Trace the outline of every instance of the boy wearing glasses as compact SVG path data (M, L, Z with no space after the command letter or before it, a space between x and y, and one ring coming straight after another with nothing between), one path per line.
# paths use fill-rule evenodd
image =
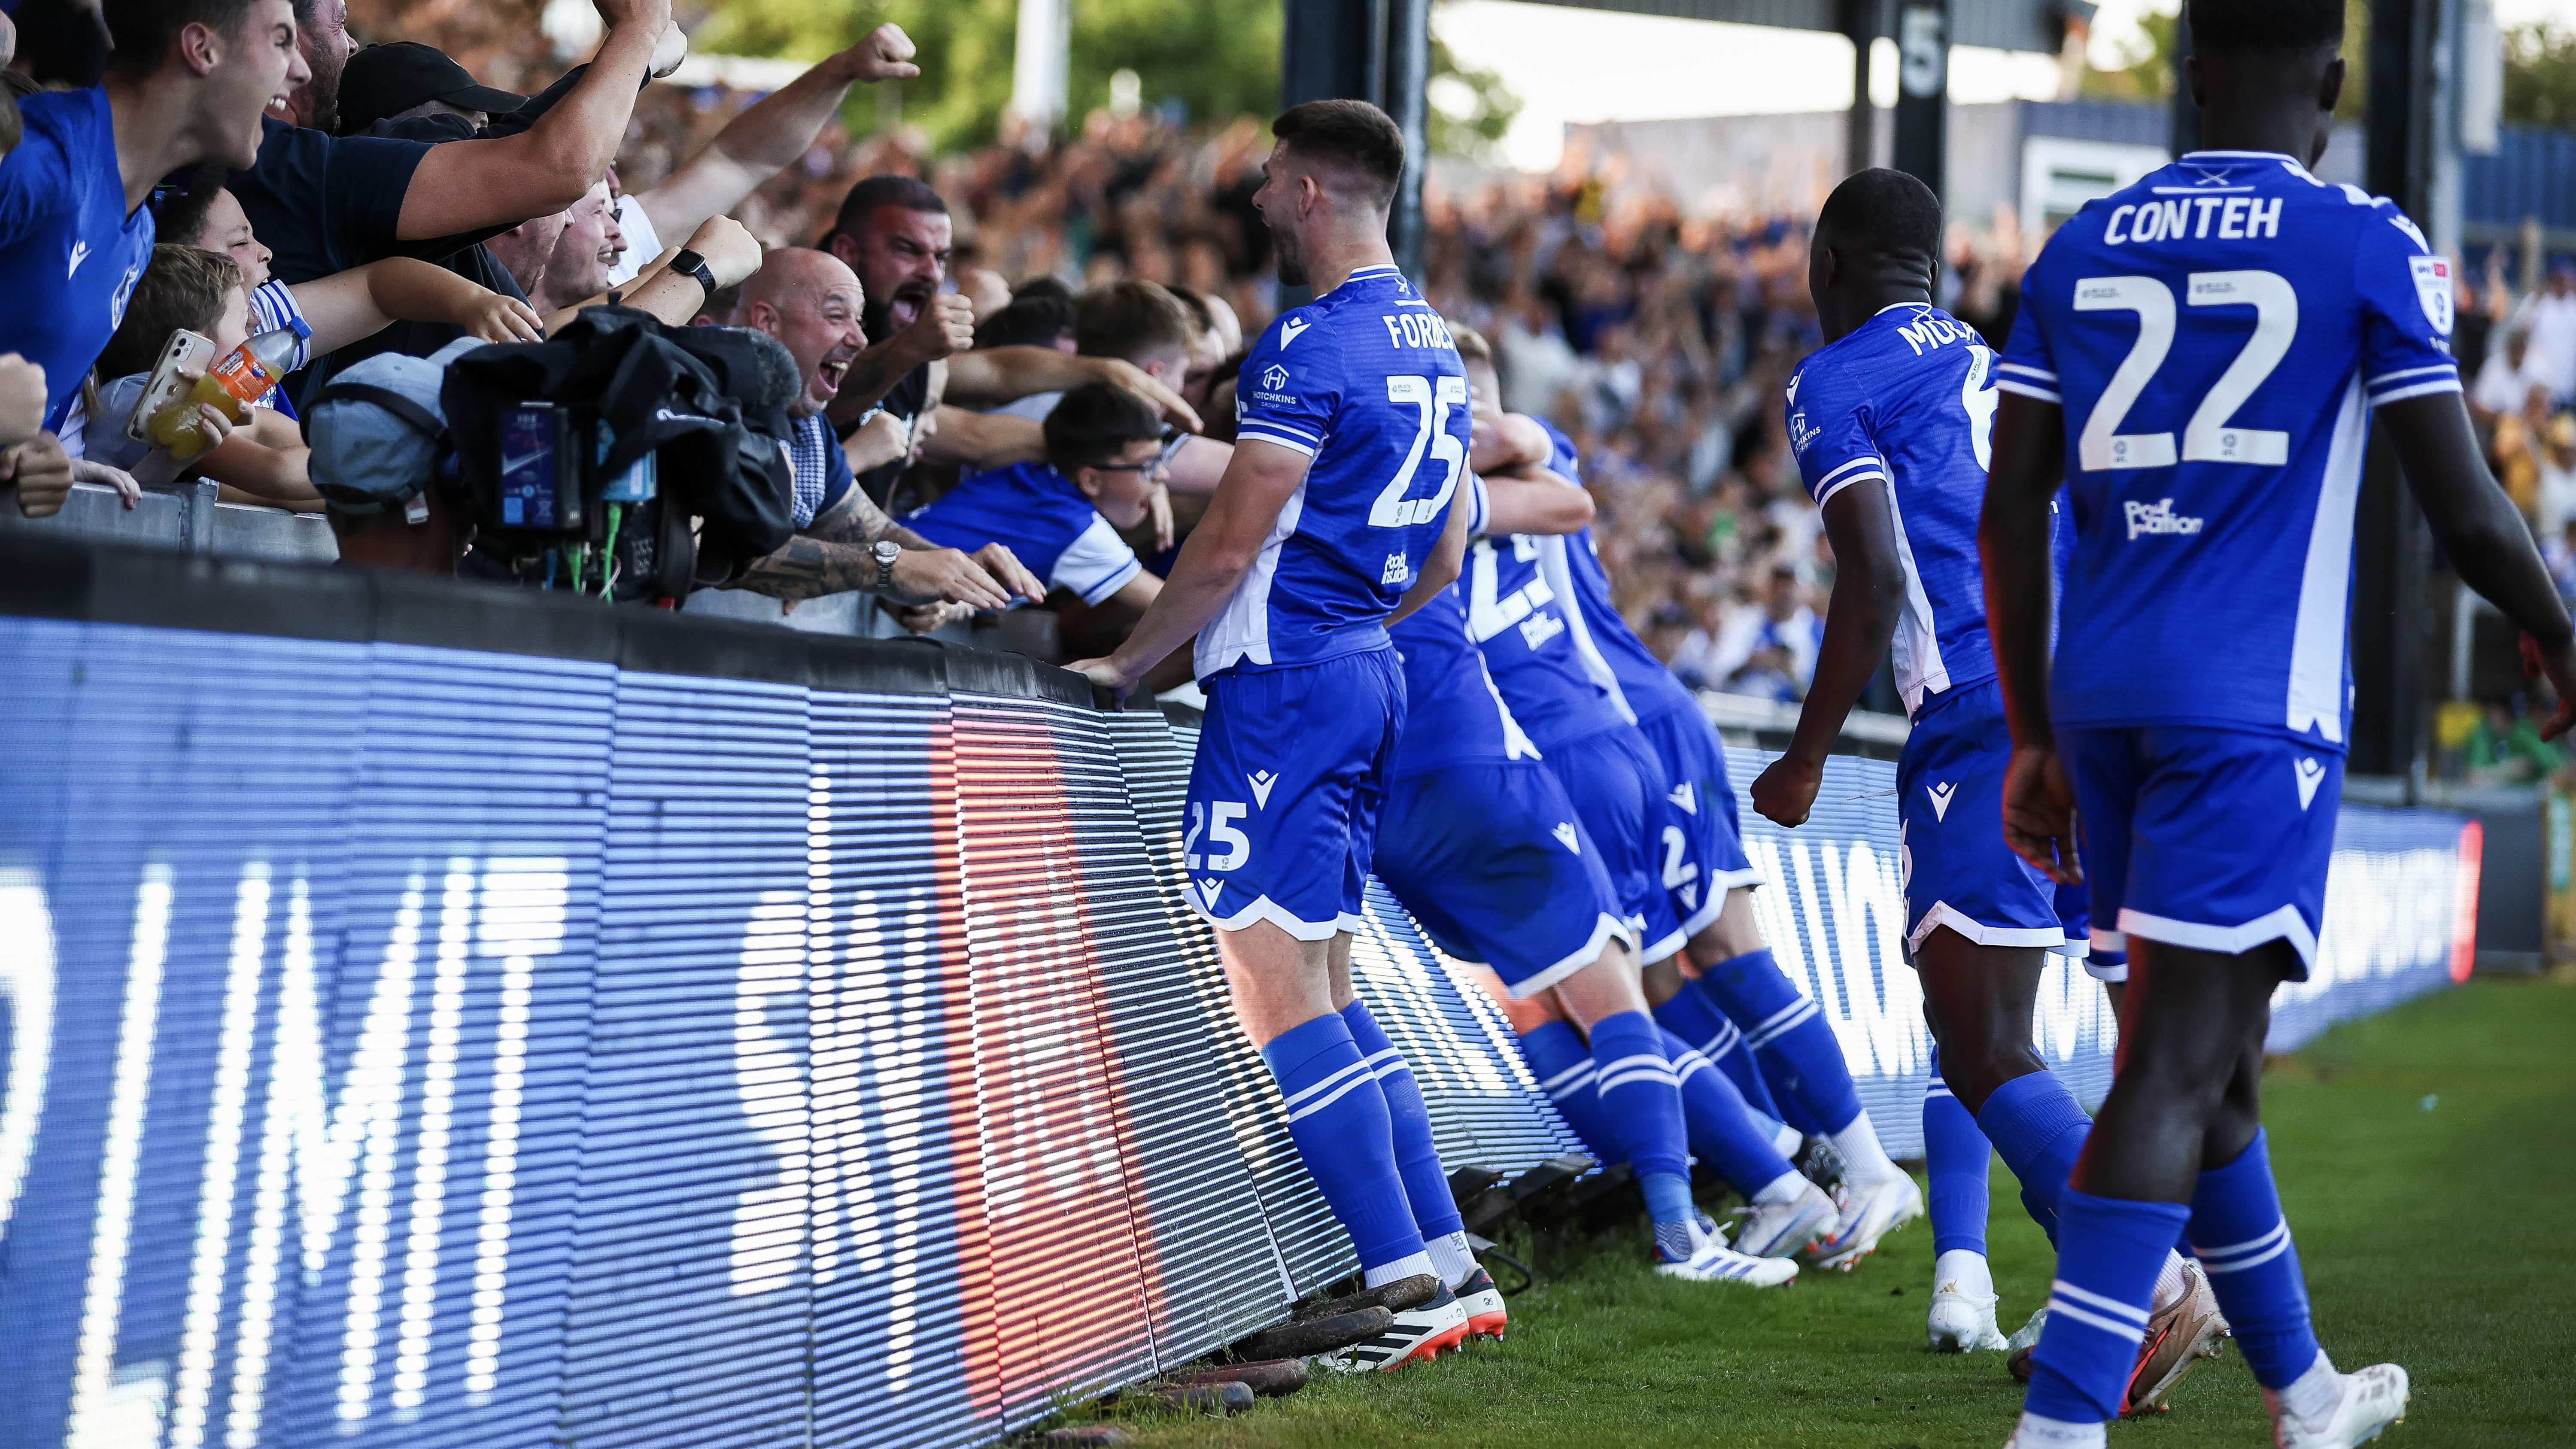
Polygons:
M1114 384L1088 383L1066 392L1043 422L1047 460L972 475L938 500L905 516L904 524L933 544L971 553L993 542L1003 543L1053 590L1070 592L1092 607L1111 602L1139 613L1161 593L1162 579L1147 572L1119 532L1142 522L1165 465L1164 428L1154 405Z

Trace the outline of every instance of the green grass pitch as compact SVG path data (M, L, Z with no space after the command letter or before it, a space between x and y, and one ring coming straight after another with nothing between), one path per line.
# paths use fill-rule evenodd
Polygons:
M2411 1418L2380 1441L2390 1449L2525 1449L2576 1445L2576 983L2481 981L2335 1031L2270 1070L2265 1095L2274 1155L2324 1343L2345 1367L2393 1358L2413 1374ZM1931 1261L1929 1225L1918 1220L1852 1275L1807 1274L1787 1290L1763 1292L1661 1281L1620 1244L1542 1264L1543 1282L1513 1300L1509 1339L1392 1375L1326 1381L1232 1420L1131 1416L1128 1426L1143 1444L1575 1449L1670 1445L1763 1449L1997 1449L2011 1429L2021 1398L1997 1354L1937 1357L1923 1346ZM2256 1386L2234 1350L2184 1383L2168 1416L2113 1427L2113 1446L2269 1446ZM1999 1161L1993 1165L1992 1251L2007 1332L2041 1302L2053 1261Z

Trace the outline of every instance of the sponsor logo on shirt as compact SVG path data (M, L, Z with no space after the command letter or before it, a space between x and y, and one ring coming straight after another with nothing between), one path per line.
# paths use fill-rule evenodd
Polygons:
M1407 557L1401 552L1386 555L1382 569L1381 585L1398 585L1407 584L1411 581L1412 573Z
M1803 453L1821 432L1810 425L1802 411L1793 414L1789 421L1793 451Z
M1284 367L1274 363L1262 371L1259 379L1263 389L1272 394L1283 390L1289 379L1289 374Z
M2124 502L2128 538L2133 541L2143 535L2195 535L2203 529L2203 518L2176 515L2173 510L2173 499L2167 498L2150 504L2134 501Z
M1527 648L1535 651L1565 631L1568 626L1555 615L1542 611L1533 614L1517 626Z

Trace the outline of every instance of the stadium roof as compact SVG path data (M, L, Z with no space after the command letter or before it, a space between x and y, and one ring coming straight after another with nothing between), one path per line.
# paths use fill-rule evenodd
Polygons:
M2089 0L1950 0L1952 44L2055 54L2063 46L2065 16L2071 11L2089 18L2095 7ZM1551 0L1579 7L1675 17L1843 33L1842 0ZM1895 14L1900 0L1880 0L1883 12L1877 34L1896 35Z

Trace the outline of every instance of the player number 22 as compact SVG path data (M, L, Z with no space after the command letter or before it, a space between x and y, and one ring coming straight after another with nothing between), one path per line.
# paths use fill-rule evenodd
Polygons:
M1399 470L1376 499L1369 516L1371 527L1398 528L1437 519L1450 499L1466 463L1464 446L1445 429L1449 409L1468 404L1468 388L1463 376L1444 376L1434 379L1416 375L1388 376L1387 393L1390 402L1412 404L1421 409L1418 433ZM1444 466L1446 475L1437 494L1427 499L1409 499L1407 494L1426 455Z
M2288 433L2232 427L2228 422L2282 363L2296 337L2300 312L2295 287L2278 273L2252 270L2190 274L2187 283L2192 307L2250 307L2256 310L2256 328L2243 350L2201 402L2182 434L2179 461L2281 466L2287 463ZM2129 276L2086 279L2077 284L2074 304L2077 311L2126 311L2138 316L2138 340L2103 392L2079 437L2079 464L2087 472L2174 467L2178 453L2172 432L2122 433L2128 414L2165 363L2176 335L2178 314L2172 289L2157 277Z

